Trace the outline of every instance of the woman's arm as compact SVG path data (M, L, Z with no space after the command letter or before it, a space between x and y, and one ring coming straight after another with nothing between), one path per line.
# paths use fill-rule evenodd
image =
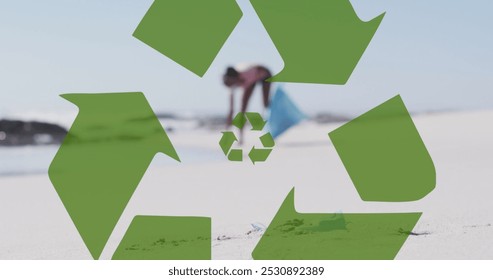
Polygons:
M227 119L227 128L228 128L232 125L232 121L234 112L234 90L231 86L230 91L230 108L229 113Z

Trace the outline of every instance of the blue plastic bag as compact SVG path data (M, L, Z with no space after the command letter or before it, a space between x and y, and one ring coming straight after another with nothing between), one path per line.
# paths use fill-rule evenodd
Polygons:
M280 85L276 90L274 97L271 101L270 108L270 113L268 121L269 129L272 136L276 138L285 132L290 128L298 124L302 121L307 118L305 114L301 112L288 96L284 90Z

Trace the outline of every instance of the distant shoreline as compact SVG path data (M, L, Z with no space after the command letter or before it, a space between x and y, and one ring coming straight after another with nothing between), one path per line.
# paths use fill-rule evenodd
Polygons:
M43 122L33 121L26 122L26 121L3 119L5 120L0 120L0 146L15 146L38 145L44 145L57 144L61 142L67 133L66 129L58 125Z
M69 127L64 127L54 122L35 120L29 121L12 118L0 119L0 147L37 146L60 144L63 140L68 132ZM193 116L181 116L177 114L163 113L155 114L160 121L166 124L165 128L169 132L185 129L195 129L220 130L226 127L226 116L217 114L213 115ZM320 113L311 117L310 120L316 123L321 124L350 121L349 117L342 116L329 113Z

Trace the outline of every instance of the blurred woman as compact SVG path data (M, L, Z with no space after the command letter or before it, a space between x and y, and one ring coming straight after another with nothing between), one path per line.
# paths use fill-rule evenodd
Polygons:
M234 115L234 89L238 87L243 89L240 112L246 112L249 102L256 85L258 84L262 89L264 107L266 110L269 106L271 83L266 81L264 81L272 76L270 71L265 67L261 65L251 65L253 66L243 67L243 69L238 69L241 67L228 67L223 77L223 82L230 90L230 108L227 120L228 127L231 126ZM242 139L243 129L240 132L240 143L242 143Z

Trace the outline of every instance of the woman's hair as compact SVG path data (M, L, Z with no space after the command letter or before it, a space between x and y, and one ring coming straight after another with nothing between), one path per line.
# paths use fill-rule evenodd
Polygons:
M228 67L226 70L226 74L225 72L224 77L233 78L237 78L239 76L239 72L235 69L232 67Z

